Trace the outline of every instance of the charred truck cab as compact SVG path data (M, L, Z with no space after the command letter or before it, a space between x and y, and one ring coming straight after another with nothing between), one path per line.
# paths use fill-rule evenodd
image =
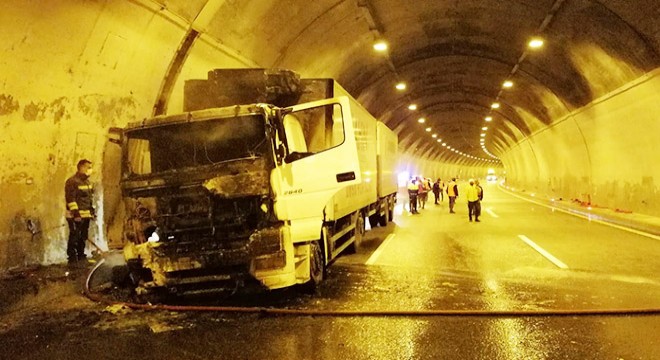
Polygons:
M322 281L325 267L344 249L357 246L364 230L364 216L377 217L379 221L390 219L396 188L381 198L377 193L376 120L354 112L358 104L347 93L334 91L339 86L328 80L321 81L321 95L309 88L306 93L322 100L297 104L304 93L296 82L294 105L284 107L263 103L217 107L208 106L240 100L209 95L219 87L211 76L219 77L222 70L215 70L205 83L196 82L185 89L195 88L195 103L204 105L187 106L184 113L157 117L127 126L122 135L122 191L125 214L123 221L124 256L138 293L158 291L181 294L231 291L253 283L270 290L300 284L316 285ZM264 70L245 70L248 75L259 79L250 98L261 101L264 93L283 95L282 87L269 86L272 79L291 79L291 72L271 72ZM199 100L199 96L211 96L217 100ZM234 81L238 70L230 70ZM223 93L237 86L224 87ZM201 85L208 87L200 93Z

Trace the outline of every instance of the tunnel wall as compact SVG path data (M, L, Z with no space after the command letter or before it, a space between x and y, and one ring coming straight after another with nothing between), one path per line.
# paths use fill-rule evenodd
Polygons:
M177 17L145 2L37 2L7 1L0 6L0 21L3 25L3 43L0 49L0 133L0 227L0 269L64 261L68 231L64 216L65 208L63 185L66 179L75 173L75 165L80 158L87 158L94 162L95 172L91 179L96 186L95 199L99 220L90 226L90 236L102 250L106 248L106 223L112 222L116 214L119 195L119 147L108 141L108 129L150 116L169 63L187 31L187 25ZM181 71L181 77L205 77L208 70L215 67L244 67L252 64L203 36L195 43ZM169 107L181 109L183 81L177 81Z
M575 111L517 144L501 156L507 172L507 183L519 189L564 199L576 199L612 209L630 210L637 213L660 216L660 167L657 163L658 142L660 131L660 102L657 97L660 92L660 68L643 76Z

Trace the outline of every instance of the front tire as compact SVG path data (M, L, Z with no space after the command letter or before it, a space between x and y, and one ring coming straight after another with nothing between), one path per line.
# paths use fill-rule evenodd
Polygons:
M305 284L305 288L306 292L313 293L316 291L317 287L321 284L324 279L325 266L324 263L323 252L321 246L321 242L317 240L310 243L309 268L309 281Z

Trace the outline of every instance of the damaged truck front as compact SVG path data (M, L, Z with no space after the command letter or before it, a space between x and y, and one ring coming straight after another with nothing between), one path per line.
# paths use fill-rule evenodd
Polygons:
M344 121L343 116L350 115L347 99L338 98L283 108L261 104L208 109L158 117L128 126L122 134L123 175L121 184L126 215L123 226L124 252L132 279L139 293L164 292L183 294L230 291L252 284L271 289L306 283L314 285L321 281L328 257L323 255L328 247L320 242L324 208L337 189L359 182L359 167L354 161L356 149L355 140L343 134L352 132L351 121Z
M269 116L270 108L262 105L205 110L165 117L157 117L139 124L130 125L124 132L123 145L123 172L122 189L127 216L124 224L125 254L131 275L140 292L155 289L190 292L234 288L260 272L284 268L292 249L286 249L286 228L273 213L273 198L269 178L277 160L274 147L277 131Z

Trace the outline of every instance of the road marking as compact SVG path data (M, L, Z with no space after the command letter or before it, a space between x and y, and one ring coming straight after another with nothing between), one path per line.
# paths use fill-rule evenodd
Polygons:
M622 226L605 221L600 220L593 218L598 216L596 215L592 215L588 216L576 213L553 206L549 205L533 200L520 196L505 189L501 187L499 187L500 190L510 195L523 200L548 208L568 214L574 216L585 219L589 221L616 228L625 231L657 240L660 240L660 236L646 232Z
M493 212L490 208L487 208L486 211L488 213L493 217L496 218L500 217L499 216Z
M389 243L395 236L395 234L389 234L383 242L374 252L370 257L365 264L368 265L373 265L377 260L383 251Z
M568 269L568 266L564 263L542 248L535 243L524 235L517 235L520 239L534 249L551 262L558 267L562 269Z

